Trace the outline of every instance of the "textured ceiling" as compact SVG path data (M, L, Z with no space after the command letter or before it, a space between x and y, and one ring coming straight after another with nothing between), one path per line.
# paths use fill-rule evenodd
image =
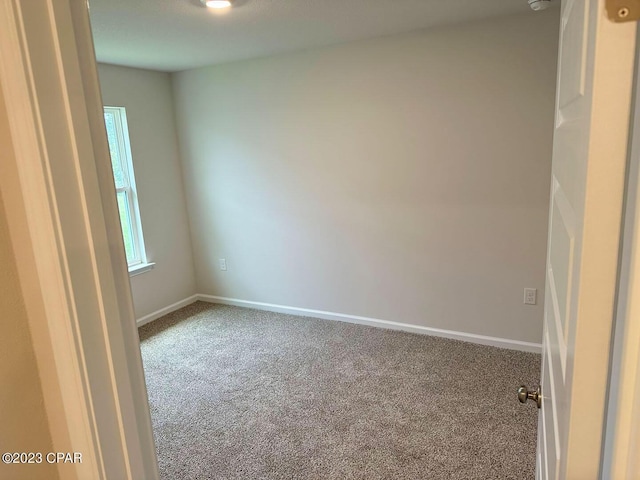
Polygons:
M221 14L203 7L198 0L89 0L97 57L99 62L167 71L176 71L213 64L399 33L441 25L521 12L536 15L529 8L526 0L236 0L236 7Z

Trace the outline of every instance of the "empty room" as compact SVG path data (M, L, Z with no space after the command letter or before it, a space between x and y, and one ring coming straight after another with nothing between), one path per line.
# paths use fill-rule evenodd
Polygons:
M12 0L0 0L9 6L0 40L15 38L21 56L0 51L1 125L6 125L7 160L0 176L6 261L20 281L13 316L27 319L25 364L42 379L31 394L44 413L27 415L43 442L38 451L63 452L83 462L41 461L29 471L20 456L4 458L0 478L209 479L488 479L633 478L613 475L636 460L624 418L640 419L626 379L636 324L623 319L630 260L634 196L631 121L634 112L635 10L603 0L330 0L321 2L282 0L96 0L52 3L44 12ZM35 125L38 150L21 146L28 125ZM46 312L65 312L56 320Z
M540 350L559 22L559 8L534 13L525 2L495 1L481 7L468 2L342 2L331 4L249 1L218 12L191 1L119 2L92 0L91 11L102 94L113 151L122 132L120 116L126 114L132 165L118 151L118 173L133 166L142 235L135 233L135 208L125 223L128 258L143 267L131 279L149 395L160 468L165 478L513 478L522 471L534 477L536 411L517 404L517 386L539 383L540 363ZM537 298L525 305L524 288L537 289ZM121 212L131 199L119 189Z

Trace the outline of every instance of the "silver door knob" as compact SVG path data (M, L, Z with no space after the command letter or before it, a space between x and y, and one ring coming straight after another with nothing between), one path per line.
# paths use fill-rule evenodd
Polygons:
M539 386L534 390L529 390L527 386L523 385L518 388L518 399L521 403L525 403L529 400L535 401L538 408L541 408L542 402L541 387Z

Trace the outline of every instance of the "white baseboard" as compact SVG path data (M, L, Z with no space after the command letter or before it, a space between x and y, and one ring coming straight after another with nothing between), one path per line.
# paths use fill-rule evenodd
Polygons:
M455 331L421 326L367 317L310 309L237 299L203 294L196 294L140 318L136 322L139 327L199 300L211 303L224 304L294 315L333 320L376 327L429 335L502 348L537 353L541 353L541 344Z
M136 320L137 327L140 327L150 322L175 311L197 301L199 299L199 295L193 295L189 297L179 301L161 309L144 316Z
M542 348L541 344L481 335L440 329L402 323L366 317L309 309L272 304L203 294L198 294L196 299L208 302L231 305L288 314L340 321L408 332L429 335L502 348L527 352L540 353Z

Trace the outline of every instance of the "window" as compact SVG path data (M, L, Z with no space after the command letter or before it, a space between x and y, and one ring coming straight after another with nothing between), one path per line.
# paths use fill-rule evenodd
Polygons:
M151 268L154 264L147 264L137 198L134 173L131 154L125 108L121 107L110 107L104 106L104 115L113 172L122 231L128 267L131 274L140 273Z

